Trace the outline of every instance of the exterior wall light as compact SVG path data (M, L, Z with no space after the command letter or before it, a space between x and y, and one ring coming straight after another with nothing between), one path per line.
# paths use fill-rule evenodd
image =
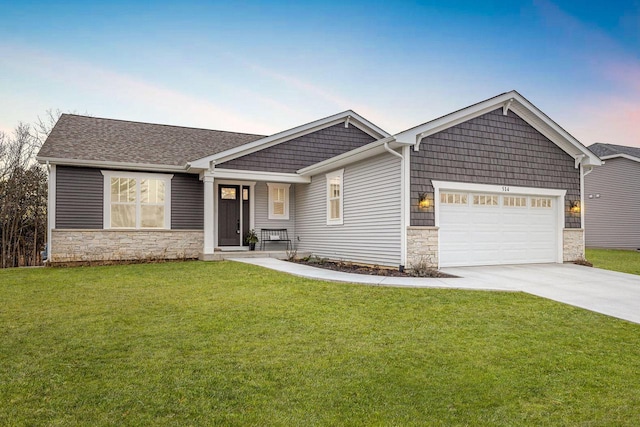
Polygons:
M569 211L574 214L579 214L581 210L580 203L579 201L572 201L570 204Z
M431 203L429 199L428 198L426 193L421 193L419 197L419 201L418 204L419 208L424 209L426 209L430 207L431 205Z

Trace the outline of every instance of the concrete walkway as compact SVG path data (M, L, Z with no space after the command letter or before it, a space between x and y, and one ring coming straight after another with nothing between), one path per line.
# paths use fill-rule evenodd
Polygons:
M322 280L384 286L438 288L509 291L520 291L557 301L640 324L640 276L569 264L547 264L446 268L442 269L443 272L457 276L457 278L416 278L376 276L338 272L270 258L237 258L231 260L260 266L298 276Z

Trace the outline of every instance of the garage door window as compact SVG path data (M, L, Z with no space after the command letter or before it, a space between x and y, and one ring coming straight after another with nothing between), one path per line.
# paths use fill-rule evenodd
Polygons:
M526 197L504 196L503 199L503 205L506 207L527 207L527 199Z
M467 194L451 193L440 193L440 199L441 203L446 204L450 204L467 205Z
M547 209L552 208L552 199L550 198L531 198L531 207L534 208L543 208Z
M498 206L498 196L496 195L474 195L473 198L473 203L474 205L485 206Z

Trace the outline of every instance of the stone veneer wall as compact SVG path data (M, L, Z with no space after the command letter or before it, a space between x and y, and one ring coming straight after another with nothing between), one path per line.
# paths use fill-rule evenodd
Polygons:
M203 230L197 230L133 230L129 231L117 230L71 230L53 229L52 233L51 242L52 251L50 260L52 264L59 263L78 262L169 259L194 259L198 258L203 249Z
M584 229L569 229L565 228L563 231L563 261L568 262L585 259L584 248Z
M438 268L438 227L426 226L411 226L407 228L407 253L406 268L411 269L416 265L426 263L426 267Z

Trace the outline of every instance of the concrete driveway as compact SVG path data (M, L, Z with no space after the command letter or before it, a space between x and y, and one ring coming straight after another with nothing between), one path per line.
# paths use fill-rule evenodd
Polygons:
M279 271L307 278L340 282L358 283L379 286L439 288L479 290L520 291L634 322L640 324L640 276L569 264L540 264L496 266L445 268L441 271L457 276L456 278L424 278L377 276L339 272L270 258L238 258L233 261L257 265Z
M640 323L640 276L569 264L535 264L531 265L496 266L447 268L442 269L444 272L458 276L479 287L485 285L489 288L521 291L633 322Z

